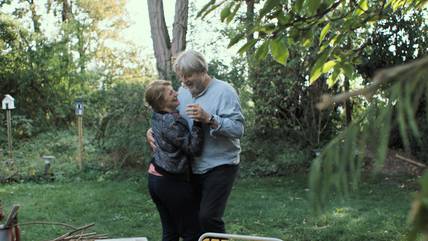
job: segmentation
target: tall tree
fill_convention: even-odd
[[[172,68],[172,58],[178,53],[182,51],[186,48],[186,39],[188,16],[188,0],[177,0],[175,6],[175,13],[173,27],[173,37],[171,43],[165,19],[163,4],[163,0],[148,0],[148,6],[152,38],[153,42],[153,47],[155,55],[158,74],[160,79],[174,79]]]

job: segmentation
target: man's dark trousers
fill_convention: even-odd
[[[239,169],[239,165],[223,165],[216,167],[204,174],[194,174],[192,182],[195,184],[195,191],[200,204],[199,207],[199,221],[202,229],[202,233],[210,232],[225,233],[225,226],[222,219],[228,198],[231,192],[234,181],[238,174]]]

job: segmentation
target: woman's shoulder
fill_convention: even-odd
[[[165,127],[174,128],[180,128],[183,126],[187,127],[187,121],[180,115],[178,111],[176,112],[164,113],[162,116],[162,122],[163,122]]]

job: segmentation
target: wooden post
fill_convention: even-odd
[[[8,143],[8,155],[9,161],[11,166],[14,167],[13,153],[12,146],[12,139],[11,120],[11,110],[14,109],[15,109],[14,98],[11,96],[7,94],[6,94],[2,101],[2,109],[7,111],[6,112],[7,129]]]
[[[13,161],[13,157],[12,144],[12,139],[11,122],[11,110],[9,109],[8,108],[6,112],[7,122],[7,127],[8,145],[8,154],[10,161],[14,162]]]
[[[82,170],[83,166],[83,154],[84,150],[83,139],[83,120],[82,115],[78,115],[77,118],[78,137],[78,144],[79,150],[77,162],[79,169]]]
[[[84,108],[83,104],[83,100],[79,98],[80,99],[76,99],[75,104],[75,113],[77,117],[78,138],[78,151],[77,164],[79,169],[82,170],[83,166],[83,162],[84,156],[83,158],[84,153],[83,138],[83,112]]]

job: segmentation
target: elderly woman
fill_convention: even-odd
[[[163,232],[163,241],[178,241],[181,236],[184,241],[196,241],[200,235],[197,213],[198,203],[192,187],[190,183],[191,166],[193,157],[201,154],[203,142],[203,134],[200,122],[195,122],[190,130],[187,121],[180,116],[176,109],[179,104],[176,93],[173,89],[170,81],[159,80],[151,83],[148,87],[145,93],[146,102],[151,106],[154,112],[152,116],[152,127],[154,139],[158,148],[154,149],[153,157],[148,170],[149,175],[148,179],[149,191],[152,199],[156,205],[160,215]]]
[[[223,81],[210,76],[208,72],[207,62],[201,54],[190,49],[178,55],[174,65],[175,71],[183,85],[178,92],[178,99],[181,103],[178,107],[179,112],[187,121],[190,126],[200,122],[204,132],[204,145],[201,156],[195,158],[195,162],[192,166],[193,177],[192,179],[199,202],[199,221],[203,232],[225,232],[225,226],[222,219],[231,190],[239,169],[240,140],[244,131],[244,119],[237,93],[231,85]],[[158,148],[150,130],[146,133],[148,141],[153,148]]]

